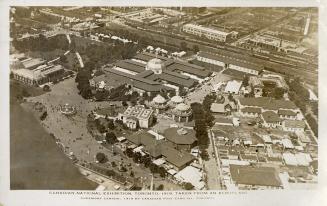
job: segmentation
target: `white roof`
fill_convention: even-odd
[[[173,96],[171,99],[172,102],[177,103],[182,103],[183,102],[183,98],[179,96]]]
[[[160,159],[157,159],[153,161],[152,161],[155,165],[159,166],[165,163],[166,161],[166,160],[162,158],[158,158]]]
[[[285,138],[281,140],[282,143],[285,148],[289,149],[293,149],[294,147],[294,146],[291,141],[290,139]]]
[[[311,161],[312,163],[312,159],[310,155],[306,153],[299,153],[295,154],[295,155],[298,165],[305,166],[309,166],[310,164]]]
[[[101,89],[103,89],[105,87],[106,83],[103,81],[100,82],[98,87]]]
[[[126,138],[122,136],[120,137],[119,137],[116,139],[120,142],[124,140],[126,140]]]
[[[153,137],[154,135],[156,140],[160,140],[165,139],[165,137],[152,130],[151,130],[147,131],[147,132],[153,135]]]
[[[181,51],[180,53],[179,51],[179,55],[182,56],[186,54],[186,52],[185,51]]]
[[[155,97],[154,97],[152,101],[159,104],[162,104],[166,102],[166,99],[159,94]]]
[[[301,146],[295,146],[295,149],[301,151],[303,151],[305,149]]]
[[[178,172],[177,171],[173,169],[169,169],[167,172],[172,175],[174,175]]]
[[[297,159],[294,154],[288,153],[284,153],[283,156],[284,162],[285,160],[286,165],[292,165],[296,166],[298,163],[297,164]]]
[[[96,191],[103,191],[107,188],[103,185],[99,185],[96,189]]]
[[[214,113],[218,112],[221,113],[225,112],[225,104],[213,103],[212,102],[210,109],[211,112],[216,112]]]
[[[202,172],[198,169],[194,167],[190,166],[187,166],[176,174],[175,177],[178,180],[182,182],[188,182],[192,184],[195,188],[196,189],[200,190],[204,188],[205,184],[203,180],[202,179]]]
[[[265,143],[272,143],[271,137],[268,135],[263,135],[261,136]]]
[[[184,27],[188,27],[196,29],[203,31],[204,31],[220,35],[222,35],[226,36],[230,33],[228,32],[220,31],[212,28],[204,27],[200,25],[192,24],[185,24]]]
[[[140,147],[136,147],[134,150],[133,148],[133,152],[138,152],[143,156],[146,154],[142,151],[144,147],[142,146],[138,146]]]
[[[14,70],[13,73],[19,76],[21,76],[29,79],[34,80],[38,79],[42,77],[40,73],[37,73],[32,70],[26,69],[16,69],[18,70]]]
[[[224,166],[229,166],[230,164],[237,165],[249,165],[251,164],[247,161],[241,160],[233,160],[225,159],[221,159],[223,167]]]
[[[235,93],[235,94],[239,93],[240,87],[241,89],[242,82],[234,80],[230,81],[229,80],[225,88],[225,93]]]
[[[252,140],[245,140],[243,141],[244,145],[251,145],[253,143]]]
[[[311,139],[308,137],[310,136],[308,136],[303,132],[295,132],[296,134],[299,138],[302,143],[311,143]]]
[[[151,46],[148,46],[147,49],[151,50],[155,49]]]
[[[177,105],[176,108],[177,110],[182,111],[186,111],[190,109],[190,106],[184,103],[181,103]]]
[[[236,139],[233,141],[233,145],[239,145],[240,143],[240,141]]]

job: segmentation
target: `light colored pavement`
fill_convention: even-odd
[[[215,146],[213,138],[210,131],[209,129],[208,134],[210,140],[210,144],[207,150],[209,156],[209,160],[208,161],[204,161],[204,163],[207,179],[207,186],[209,190],[218,190],[222,189],[221,186],[219,160],[217,161],[216,156],[217,158],[217,153],[215,149]]]
[[[84,68],[84,63],[82,59],[82,58],[78,52],[75,52],[75,53],[77,57],[81,68]]]
[[[202,103],[202,102],[205,97],[206,96],[211,93],[213,87],[211,86],[220,82],[225,81],[232,79],[233,78],[229,76],[221,73],[216,73],[216,76],[213,77],[207,82],[200,87],[195,89],[193,92],[189,92],[185,99],[186,102],[190,104],[194,102],[197,102]]]

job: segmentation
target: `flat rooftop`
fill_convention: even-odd
[[[26,59],[22,61],[21,61],[24,66],[27,69],[31,69],[29,68],[34,67],[45,63],[46,61],[42,59],[38,58],[33,59],[29,58],[27,59]]]
[[[232,179],[236,184],[253,185],[262,186],[266,186],[281,187],[282,185],[281,181],[279,177],[276,169],[272,167],[256,167],[248,166],[234,165],[230,165],[230,171]]]
[[[258,64],[254,63],[250,60],[243,57],[241,58],[232,56],[232,55],[216,53],[215,54],[204,52],[199,52],[198,56],[223,62],[227,64],[232,64],[234,65],[243,67],[256,70],[258,71],[262,71],[264,68],[265,67],[261,64]]]
[[[239,103],[244,106],[248,106],[259,107],[264,108],[277,110],[282,109],[297,109],[296,105],[293,102],[285,100],[276,100],[272,98],[266,97],[261,97],[257,98],[239,98]]]
[[[220,30],[208,27],[200,26],[202,25],[192,24],[186,24],[182,27],[191,28],[193,28],[199,30],[207,32],[214,34],[225,36],[229,35],[230,33],[231,32],[220,31]]]
[[[146,109],[145,107],[141,106],[133,106],[135,107],[130,106],[125,110],[124,115],[130,116],[143,119],[149,119],[151,115],[153,112],[153,110],[151,109]]]

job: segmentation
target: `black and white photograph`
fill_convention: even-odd
[[[10,190],[84,190],[107,191],[208,191],[212,190],[233,191],[264,190],[316,190],[318,185],[318,75],[319,41],[318,37],[319,7],[185,7],[181,5],[173,7],[137,6],[9,6],[9,64],[10,110]]]

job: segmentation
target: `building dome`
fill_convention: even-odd
[[[178,104],[183,102],[183,98],[179,96],[175,96],[171,98],[171,101],[174,103]]]
[[[181,103],[177,105],[176,108],[177,110],[182,111],[188,111],[190,108],[190,106],[184,103]]]
[[[161,74],[164,67],[164,62],[161,60],[157,58],[153,58],[155,59],[152,59],[148,62],[146,66],[146,70],[150,70],[154,72],[154,74]]]
[[[154,98],[153,99],[152,101],[157,104],[164,104],[166,101],[166,99],[159,94]]]

